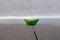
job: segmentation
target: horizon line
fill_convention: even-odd
[[[39,19],[43,19],[48,18],[48,19],[53,18],[60,18],[60,16],[0,16],[0,19],[37,19],[35,18]]]

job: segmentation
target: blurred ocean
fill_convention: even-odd
[[[24,20],[22,19],[3,19],[5,20],[1,19],[0,22],[0,24],[25,24]],[[39,24],[43,24],[54,25],[60,25],[60,19],[40,19],[38,23]]]

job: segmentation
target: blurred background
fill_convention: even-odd
[[[58,18],[49,18],[51,19],[46,18],[44,19],[40,19],[38,23],[38,24],[42,24],[53,25],[60,25],[60,19]],[[25,24],[25,23],[24,19],[0,19],[0,24]]]
[[[60,15],[60,0],[0,0],[0,16],[34,16],[47,15]]]
[[[60,14],[60,0],[0,0],[0,17],[3,16],[3,17],[6,16],[23,16],[21,17],[26,16],[59,16]],[[33,32],[32,26],[30,26],[26,25],[23,19],[0,19],[0,40],[36,40]],[[38,38],[38,40],[60,40],[60,18],[52,18],[48,19],[50,18],[46,18],[44,19],[40,19],[37,25],[35,26],[34,27],[34,28],[36,32],[36,34]]]

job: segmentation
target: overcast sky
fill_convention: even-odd
[[[60,0],[0,0],[0,16],[33,16],[36,15],[34,16],[39,15],[60,15]]]

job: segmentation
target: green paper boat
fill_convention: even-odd
[[[28,19],[24,19],[25,23],[28,25],[35,26],[39,20],[39,19],[30,20]]]

